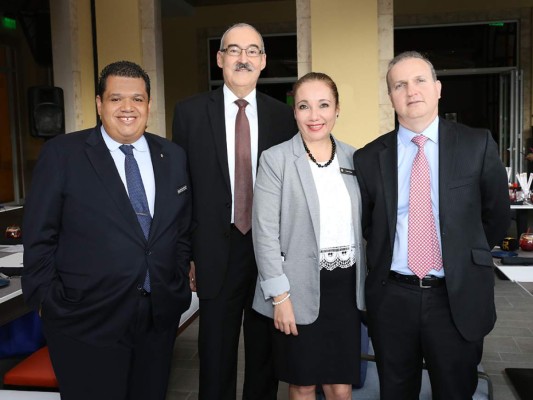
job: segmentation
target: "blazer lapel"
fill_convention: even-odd
[[[379,154],[379,158],[380,170],[386,207],[387,221],[389,221],[389,237],[391,248],[394,248],[394,240],[397,218],[397,193],[398,189],[397,150],[397,132],[395,131],[384,136],[382,140],[384,147]]]
[[[229,174],[226,136],[223,88],[222,87],[212,92],[211,91],[207,107],[207,111],[217,155],[222,173],[229,193],[231,193],[231,188]]]
[[[120,213],[131,228],[127,230],[134,233],[144,241],[144,235],[139,224],[123,183],[118,173],[116,166],[102,137],[98,125],[87,139],[87,144],[86,153],[93,167]]]
[[[364,291],[364,285],[366,278],[366,265],[361,221],[362,215],[362,200],[358,182],[354,171],[353,175],[346,172],[342,173],[342,169],[350,169],[353,171],[353,149],[340,145],[337,141],[337,152],[339,165],[341,169],[341,175],[343,179],[350,197],[352,208],[352,220],[354,235],[356,250],[356,280],[357,284],[356,297],[356,302],[359,309],[361,310],[366,309]]]
[[[352,214],[354,222],[354,226],[359,219],[362,209],[361,197],[359,188],[358,183],[355,177],[355,172],[351,172],[354,174],[345,173],[341,173],[343,180],[352,200]],[[345,151],[345,148],[339,145],[338,141],[336,141],[337,147],[337,154],[339,166],[341,169],[348,169],[353,171],[353,155]]]
[[[293,152],[296,158],[295,163],[301,182],[302,186],[309,210],[315,235],[318,250],[320,247],[320,211],[318,195],[312,174],[307,155],[304,149],[301,136],[299,133],[292,138]]]

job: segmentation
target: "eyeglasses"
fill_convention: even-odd
[[[245,49],[241,48],[237,45],[231,45],[224,49],[220,49],[220,52],[226,53],[227,55],[236,57],[241,55],[242,51],[246,51],[245,52],[248,57],[257,57],[264,53],[265,52],[255,45],[252,45]]]

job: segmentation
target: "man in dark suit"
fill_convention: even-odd
[[[66,400],[165,399],[173,347],[180,316],[190,306],[191,294],[187,277],[190,254],[189,232],[191,216],[191,199],[185,154],[179,146],[145,131],[150,107],[150,81],[148,75],[135,63],[122,61],[108,65],[101,73],[96,101],[101,123],[95,128],[57,137],[44,145],[34,171],[31,189],[26,201],[24,220],[24,267],[22,281],[23,293],[28,305],[41,311],[44,330],[62,398]]]
[[[412,400],[419,398],[423,361],[428,368],[434,399],[457,400],[471,399],[477,387],[477,367],[482,355],[483,339],[493,328],[496,318],[494,299],[494,276],[491,250],[505,234],[510,222],[510,212],[506,172],[499,158],[496,145],[489,131],[471,128],[438,118],[438,109],[441,87],[431,63],[417,52],[405,52],[396,57],[390,62],[387,77],[390,98],[398,117],[399,127],[373,141],[354,154],[355,169],[361,189],[363,205],[363,234],[367,241],[368,276],[366,282],[366,294],[369,329],[375,351],[380,383],[381,399]]]
[[[255,90],[261,70],[267,65],[262,37],[254,27],[241,23],[230,27],[223,35],[216,62],[223,72],[224,86],[214,91],[197,95],[178,103],[175,109],[173,125],[173,140],[187,151],[193,192],[192,259],[190,273],[191,289],[197,291],[200,301],[199,352],[200,358],[200,385],[199,398],[206,400],[236,399],[237,352],[241,323],[244,327],[245,353],[245,374],[243,398],[251,400],[276,399],[277,381],[273,375],[270,342],[271,323],[251,309],[257,273],[252,243],[252,237],[249,227],[242,229],[237,222],[237,216],[245,212],[247,224],[251,225],[251,187],[261,151],[291,138],[297,131],[292,110],[286,105]],[[250,146],[242,158],[235,156],[242,141],[236,139],[239,108],[234,101],[246,100],[245,112],[249,127]],[[242,162],[249,168],[249,207],[237,207],[235,176],[238,171],[235,165]]]

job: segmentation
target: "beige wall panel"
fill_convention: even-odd
[[[142,66],[142,39],[140,9],[139,0],[95,0],[98,59],[98,72],[107,65],[115,61],[126,60],[135,62]]]
[[[311,37],[312,70],[327,73],[337,84],[340,97],[340,115],[334,130],[336,137],[357,147],[361,147],[379,135],[379,73],[378,50],[378,13],[377,2],[372,0],[337,0],[333,2],[326,0],[311,0]]]

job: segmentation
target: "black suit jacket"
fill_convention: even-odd
[[[43,322],[48,328],[93,344],[116,343],[132,321],[140,294],[137,288],[143,281],[148,267],[150,272],[152,293],[153,316],[156,329],[166,329],[178,323],[181,314],[189,307],[191,298],[187,275],[190,256],[190,238],[191,194],[187,171],[186,157],[182,149],[167,140],[145,132],[150,151],[156,186],[154,216],[148,241],[144,236],[112,157],[98,127],[57,137],[44,145],[34,170],[31,190],[26,200],[23,229],[24,259],[22,286],[26,302],[34,308],[42,307]]]
[[[496,318],[494,299],[494,280],[493,263],[490,251],[505,235],[510,222],[510,209],[506,172],[499,158],[496,145],[489,131],[469,127],[440,119],[439,126],[439,210],[443,261],[450,304],[455,324],[465,340],[479,340],[493,328]],[[367,262],[369,273],[366,283],[366,292],[369,323],[372,330],[372,314],[378,312],[391,266],[397,218],[398,180],[397,167],[397,131],[392,131],[380,137],[355,153],[354,163],[362,194],[363,206],[363,233],[367,241]]]
[[[193,257],[196,267],[197,291],[200,299],[210,299],[217,295],[221,287],[227,268],[229,254],[232,200],[227,155],[223,87],[214,91],[200,94],[178,103],[175,107],[173,125],[173,140],[185,149],[188,159],[193,191],[193,226],[192,247]],[[256,91],[258,114],[258,160],[262,151],[291,138],[297,131],[292,109],[287,105]]]

